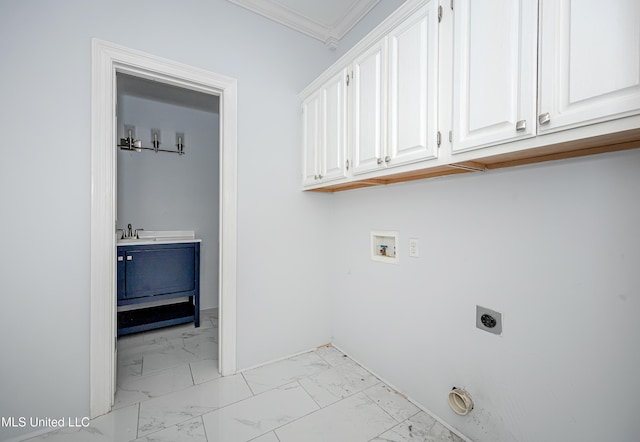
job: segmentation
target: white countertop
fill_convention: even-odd
[[[202,240],[195,237],[195,231],[143,231],[139,231],[138,238],[131,238],[117,239],[117,246],[132,245],[168,244],[202,242]]]

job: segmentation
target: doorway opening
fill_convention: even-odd
[[[109,412],[113,403],[116,383],[116,261],[117,165],[116,136],[117,76],[122,75],[137,80],[151,81],[187,91],[202,93],[217,98],[219,107],[219,231],[218,274],[219,342],[218,352],[219,370],[223,376],[234,374],[236,370],[236,270],[237,144],[237,80],[176,62],[157,57],[94,38],[92,50],[92,121],[91,202],[91,268],[90,365],[91,393],[90,402],[92,418]]]
[[[207,94],[117,72],[116,77],[117,92],[116,137],[117,141],[116,222],[118,243],[118,296],[117,300],[118,334],[116,353],[116,387],[114,408],[118,408],[218,377],[218,280],[220,111],[218,95]]]

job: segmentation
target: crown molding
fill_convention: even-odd
[[[350,7],[343,16],[338,18],[334,23],[324,23],[301,12],[284,5],[276,0],[228,0],[228,1],[286,26],[292,29],[317,39],[321,41],[331,49],[335,49],[343,36],[377,4],[381,0],[352,0]]]

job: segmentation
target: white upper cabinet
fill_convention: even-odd
[[[539,115],[539,132],[547,132],[589,124],[638,113],[640,109],[640,0],[618,0],[607,2],[596,0],[540,0]]]
[[[454,8],[454,52],[453,56],[454,76],[453,85],[452,150],[458,152],[533,136],[536,132],[536,87],[537,29],[537,0],[515,0],[506,2],[502,0],[456,0]]]
[[[320,147],[321,143],[320,134],[321,123],[320,116],[321,91],[318,91],[302,102],[303,126],[302,130],[303,134],[302,140],[303,148],[303,186],[317,184],[319,172],[318,168]]]
[[[385,38],[366,51],[354,59],[352,66],[352,80],[350,84],[352,105],[351,112],[352,119],[351,126],[351,143],[353,155],[353,173],[358,174],[378,169],[386,150],[385,141],[386,103],[384,67],[385,53]]]
[[[303,186],[307,189],[342,190],[421,178],[577,156],[631,147],[640,135],[640,0],[453,0],[408,0],[300,93],[303,110]]]
[[[320,166],[321,180],[326,181],[334,180],[346,177],[347,126],[347,108],[346,79],[347,73],[345,69],[328,81],[322,89],[322,142]]]
[[[433,0],[388,33],[388,91],[389,111],[387,152],[383,160],[391,166],[437,157],[438,89],[438,2]]]
[[[315,93],[306,99],[302,104],[303,116],[303,186],[314,185],[347,177],[346,149],[347,145],[347,134],[346,129],[347,115],[346,78],[347,73],[345,68],[329,80]]]
[[[354,175],[437,157],[438,65],[438,3],[432,0],[394,27],[384,38],[355,58],[352,65],[353,78],[352,93],[352,132],[353,170]]]

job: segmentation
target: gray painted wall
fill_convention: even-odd
[[[125,137],[123,126],[135,125],[137,137],[145,147],[151,147],[151,129],[160,129],[161,149],[175,149],[176,132],[185,134],[185,155],[159,152],[143,151],[139,153],[118,150],[118,186],[117,199],[118,227],[125,229],[130,222],[134,229],[141,228],[148,230],[195,230],[197,237],[203,240],[201,246],[200,284],[202,309],[217,307],[218,303],[219,155],[219,114],[154,100],[125,95],[118,99],[118,137]]]
[[[0,165],[0,185],[3,190],[0,228],[5,234],[0,262],[2,305],[0,312],[0,341],[3,351],[0,367],[0,416],[85,416],[89,414],[90,218],[91,186],[91,41],[94,37],[239,79],[238,119],[238,369],[298,352],[330,340],[328,284],[324,278],[310,286],[327,260],[324,244],[329,197],[324,195],[307,196],[300,191],[299,115],[297,93],[336,58],[323,44],[223,0],[174,2],[61,0],[54,2],[29,1],[0,1],[0,97],[0,126],[5,147]],[[31,428],[0,428],[0,440],[32,432]]]
[[[300,192],[299,111],[296,94],[340,55],[317,42],[222,0],[199,2],[29,0],[0,3],[0,97],[0,125],[4,146],[0,169],[3,245],[0,261],[1,294],[0,341],[3,352],[0,367],[0,416],[85,416],[89,410],[89,374],[90,80],[91,36],[237,78],[239,82],[238,368],[247,367],[332,341],[467,435],[479,441],[600,440],[634,440],[640,431],[637,417],[640,363],[637,349],[640,309],[638,293],[640,152],[627,152],[480,174],[451,177],[329,195]],[[401,251],[400,264],[391,266],[368,260],[369,229],[399,230],[405,249],[407,237],[419,237],[421,258],[412,260]],[[474,329],[473,313],[476,303],[504,313],[504,336],[498,337]],[[448,410],[445,393],[454,385],[467,387],[478,405],[473,415],[461,419]],[[1,428],[1,440],[32,430]],[[155,24],[156,31],[131,31],[131,24]],[[367,29],[357,28],[352,35],[365,35]]]
[[[334,257],[333,336],[338,346],[476,442],[506,442],[636,440],[640,431],[638,392],[640,388],[640,320],[640,197],[640,150],[509,169],[448,177],[335,194],[333,240],[341,249]],[[369,258],[369,231],[374,229],[399,231],[401,249],[398,265],[379,263]],[[496,336],[475,328],[476,304],[503,313],[503,336]],[[449,407],[446,396],[454,385],[469,390],[476,407],[466,418],[456,415]],[[408,238],[419,238],[419,258],[408,257]]]
[[[91,191],[90,161],[91,125],[91,38],[95,37],[238,79],[239,85],[238,120],[238,369],[302,351],[330,340],[330,282],[323,271],[330,258],[327,243],[331,196],[300,192],[300,134],[298,93],[339,56],[319,42],[223,0],[170,2],[113,0],[108,2],[76,0],[40,1],[0,1],[0,97],[0,125],[4,146],[0,169],[1,204],[0,231],[6,232],[0,257],[0,277],[3,306],[0,310],[0,342],[3,352],[0,368],[0,416],[85,416],[89,414],[90,213]],[[363,34],[388,13],[382,5],[394,0],[383,0],[356,31]],[[33,432],[28,428],[0,428],[0,441]]]

